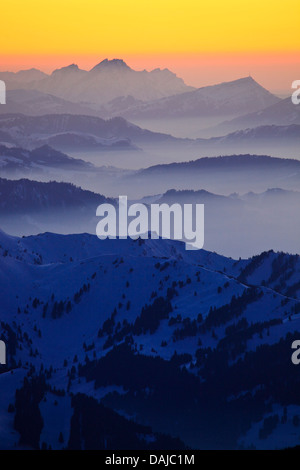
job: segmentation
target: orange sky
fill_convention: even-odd
[[[186,83],[198,86],[237,78],[250,74],[270,90],[288,90],[292,81],[300,78],[300,37],[298,24],[300,15],[300,0],[242,0],[217,0],[213,1],[189,0],[120,0],[42,0],[15,0],[1,4],[1,35],[0,70],[14,70],[35,67],[46,71],[75,62],[82,68],[90,68],[104,58],[122,58],[135,69],[169,68],[185,79]]]

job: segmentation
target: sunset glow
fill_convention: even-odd
[[[233,76],[251,73],[270,87],[271,77],[274,81],[271,85],[272,89],[286,87],[300,70],[300,37],[298,29],[300,5],[297,0],[254,1],[244,2],[237,0],[207,2],[196,0],[160,1],[112,0],[108,2],[96,0],[56,0],[41,2],[37,0],[17,0],[13,2],[5,2],[1,7],[1,38],[0,69],[16,70],[22,68],[36,67],[47,71],[74,62],[83,68],[89,68],[105,57],[121,57],[131,66],[138,69],[161,67],[167,67],[179,74],[190,84],[197,86],[219,81]]]

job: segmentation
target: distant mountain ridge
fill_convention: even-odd
[[[17,72],[0,72],[0,79],[5,81],[8,89],[19,88],[21,84],[29,83],[33,81],[37,81],[47,77],[47,74],[35,68],[25,70],[21,70]]]
[[[54,70],[51,75],[44,74],[37,71],[27,72],[22,82],[22,75],[8,73],[0,75],[7,79],[8,89],[24,88],[52,95],[68,101],[89,107],[103,117],[112,117],[121,115],[129,119],[194,117],[227,116],[238,116],[248,113],[255,112],[282,101],[262,87],[250,76],[231,81],[204,87],[198,89],[185,85],[184,81],[168,69],[155,69],[151,71],[136,71],[131,68],[121,59],[105,59],[88,71],[82,70],[75,64]]]
[[[61,168],[77,170],[83,170],[87,171],[92,169],[93,165],[82,160],[73,158],[46,145],[42,146],[31,151],[26,149],[13,147],[9,148],[3,145],[0,145],[0,167],[1,171],[9,171],[13,172],[18,170],[26,172],[32,170],[38,171],[48,167],[51,168]]]
[[[97,115],[97,112],[92,108],[86,105],[72,102],[47,93],[43,93],[34,89],[19,89],[17,88],[12,90],[7,89],[7,102],[5,106],[0,106],[0,115],[7,114],[23,114],[33,116],[38,116],[48,114],[74,114]]]
[[[62,114],[52,114],[40,116],[30,116],[19,114],[5,114],[0,117],[0,129],[4,134],[4,138],[9,139],[16,144],[28,148],[32,148],[46,144],[64,150],[68,148],[82,148],[86,145],[86,148],[101,148],[101,146],[107,149],[111,146],[118,148],[124,147],[134,149],[134,144],[138,146],[141,142],[184,142],[184,139],[178,139],[166,134],[152,132],[141,128],[132,124],[121,117],[105,120],[99,117],[84,115]]]
[[[185,84],[183,80],[167,69],[162,70],[156,69],[149,72],[145,70],[141,71],[136,71],[130,68],[123,60],[117,59],[110,60],[105,59],[89,71],[79,69],[78,65],[74,64],[54,70],[51,75],[35,78],[31,81],[23,81],[22,87],[28,89],[32,89],[51,94],[70,101],[77,102],[93,103],[97,105],[108,102],[118,97],[131,95],[135,98],[145,101],[161,98],[193,89]],[[16,88],[15,81],[15,76],[5,75],[9,88]],[[20,88],[20,81],[18,81],[18,88]]]
[[[300,141],[300,125],[281,126],[269,125],[237,131],[220,137],[189,139],[176,138],[168,134],[149,131],[131,123],[123,118],[119,117],[105,120],[99,117],[79,114],[50,114],[39,116],[31,116],[20,114],[2,114],[0,118],[0,142],[10,143],[27,148],[35,148],[46,144],[63,152],[105,150],[136,150],[150,144],[169,144],[178,150],[179,144],[188,156],[199,153],[204,153],[208,156],[248,152],[255,154],[264,153],[276,156],[283,155],[289,157],[297,156],[297,152]]]
[[[200,189],[219,194],[229,194],[237,192],[242,194],[249,191],[262,192],[274,187],[291,190],[298,190],[300,182],[300,161],[295,159],[270,157],[266,155],[248,154],[233,154],[214,157],[204,157],[194,160],[154,165],[124,176],[122,183],[126,182],[129,189],[134,188],[135,193],[145,195],[145,188],[152,188],[146,192],[150,194],[161,194],[172,188],[179,190],[196,190]]]
[[[225,154],[229,155],[235,153],[243,153],[260,154],[264,153],[276,157],[300,158],[300,124],[280,125],[264,125],[237,130],[228,134],[223,133],[221,137],[212,137],[208,139],[196,139],[202,152],[210,156],[218,154]]]
[[[129,200],[128,203],[181,205],[182,209],[184,204],[205,204],[205,249],[229,256],[237,257],[241,254],[245,256],[256,254],[267,247],[293,253],[298,252],[300,248],[298,233],[300,225],[294,215],[300,203],[300,192],[273,188],[261,193],[250,192],[242,195],[235,193],[229,195],[219,194],[201,189],[195,191],[170,189],[163,194],[145,197],[139,200]],[[33,181],[28,179],[10,180],[0,178],[0,225],[5,231],[19,236],[44,232],[55,232],[64,234],[84,232],[94,234],[98,220],[96,210],[99,204],[109,203],[117,207],[118,199],[103,196],[103,184],[98,185],[100,194],[82,189],[72,184],[52,181],[46,182]],[[236,220],[243,220],[242,226],[236,226]]]
[[[243,116],[234,119],[229,121],[224,121],[215,128],[221,132],[231,132],[238,129],[253,128],[260,126],[273,125],[285,126],[294,125],[300,125],[300,107],[293,104],[290,97],[288,97],[259,111],[251,113],[247,113]]]
[[[157,165],[150,167],[146,169],[140,170],[139,174],[144,174],[151,173],[163,170],[167,168],[175,170],[194,169],[198,168],[201,169],[211,169],[216,168],[230,170],[237,168],[250,168],[254,166],[262,168],[284,168],[300,170],[300,161],[293,159],[288,159],[276,158],[264,155],[253,155],[245,154],[243,155],[220,156],[216,157],[203,157],[192,161]]]
[[[246,77],[234,81],[221,83],[216,85],[203,87],[192,91],[164,98],[152,102],[131,107],[127,111],[123,111],[122,115],[130,119],[160,118],[205,117],[225,115],[240,115],[260,110],[280,102],[281,100],[262,87],[251,77]]]
[[[70,183],[56,182],[57,181],[47,182],[41,182],[25,179],[15,180],[11,180],[0,178],[0,192],[1,196],[0,205],[0,212],[2,216],[5,214],[18,213],[26,211],[27,213],[45,211],[50,210],[67,211],[73,208],[81,208],[91,206],[96,207],[104,202],[113,203],[113,199],[107,198],[103,195],[94,193],[90,191],[84,190]]]

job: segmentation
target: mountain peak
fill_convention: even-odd
[[[156,74],[164,75],[168,76],[177,77],[176,74],[167,68],[162,69],[160,68],[155,68],[149,73]]]
[[[261,86],[251,75],[247,76],[236,79],[229,81],[222,82],[215,85],[212,85],[213,87],[223,85],[227,86],[246,85],[256,85]],[[206,87],[201,87],[204,88],[208,88]]]
[[[76,72],[80,70],[77,64],[71,64],[68,66],[66,66],[59,69],[54,70],[52,73],[52,75],[59,73]]]
[[[121,59],[114,59],[110,60],[106,58],[107,59],[102,60],[101,62],[91,69],[91,71],[97,71],[110,68],[115,68],[131,70],[131,68]]]
[[[258,84],[258,83],[250,74],[249,76],[243,77],[237,80],[238,81],[246,83],[254,83]]]
[[[37,73],[35,72],[42,74],[43,74],[43,72],[36,68],[33,67],[29,69],[20,70],[17,72],[15,73],[20,74]]]

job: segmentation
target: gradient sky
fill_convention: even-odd
[[[237,0],[105,0],[15,0],[1,3],[1,33],[0,66],[1,70],[37,67],[47,71],[74,62],[83,68],[91,67],[104,58],[123,58],[128,64],[137,69],[161,67],[168,67],[184,78],[187,83],[199,86],[251,74],[264,85],[273,90],[288,89],[292,80],[300,79],[300,39],[299,28],[300,0],[253,0],[249,1]]]

